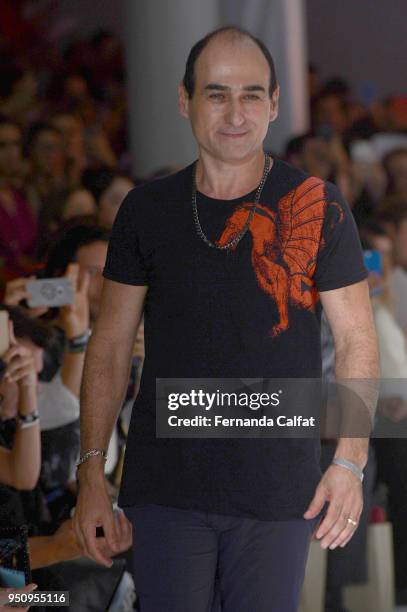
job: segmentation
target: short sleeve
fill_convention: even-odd
[[[136,190],[131,190],[123,201],[120,207],[114,222],[108,248],[106,263],[103,272],[103,276],[107,279],[126,284],[135,285],[148,285],[148,271],[141,251],[140,242],[140,238],[142,230],[141,202],[137,201]]]
[[[362,250],[359,236],[355,221],[348,205],[337,187],[328,181],[326,188],[327,205],[320,246],[318,254],[316,270],[314,276],[315,287],[320,291],[327,291],[351,285],[367,278],[367,271],[364,264]]]

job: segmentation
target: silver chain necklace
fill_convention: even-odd
[[[256,206],[258,203],[271,166],[271,159],[269,155],[265,153],[265,163],[262,177],[255,194],[254,203],[251,209],[246,222],[242,230],[231,240],[227,243],[221,246],[209,240],[205,234],[200,223],[198,214],[197,203],[196,169],[196,162],[194,166],[192,176],[192,201],[193,215],[197,232],[202,239],[209,247],[221,250],[230,249],[237,245],[249,229],[251,222],[256,211]]]

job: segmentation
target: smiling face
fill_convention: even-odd
[[[213,158],[225,162],[233,162],[247,160],[260,151],[270,123],[277,117],[279,88],[269,97],[270,67],[260,48],[250,38],[242,37],[233,39],[225,35],[219,35],[210,41],[201,53],[195,64],[195,85],[193,95],[189,98],[184,86],[179,86],[179,104],[181,114],[190,120],[192,129],[201,151]]]

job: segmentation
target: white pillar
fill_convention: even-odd
[[[277,77],[281,89],[280,96],[279,117],[270,127],[265,143],[268,148],[277,153],[281,153],[287,140],[292,136],[305,131],[309,128],[309,117],[307,83],[307,52],[305,6],[305,0],[220,0],[222,12],[222,23],[240,26],[248,30],[263,41],[269,49],[275,62]]]
[[[177,87],[183,77],[187,56],[192,45],[205,34],[219,26],[218,0],[126,0],[124,10],[124,29],[128,70],[128,84],[130,135],[133,171],[136,176],[145,175],[164,165],[175,165],[184,166],[192,161],[198,154],[188,121],[179,116],[177,102]]]

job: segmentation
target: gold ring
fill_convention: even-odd
[[[353,525],[353,526],[357,526],[358,523],[352,519],[351,518],[347,518],[347,522]]]

